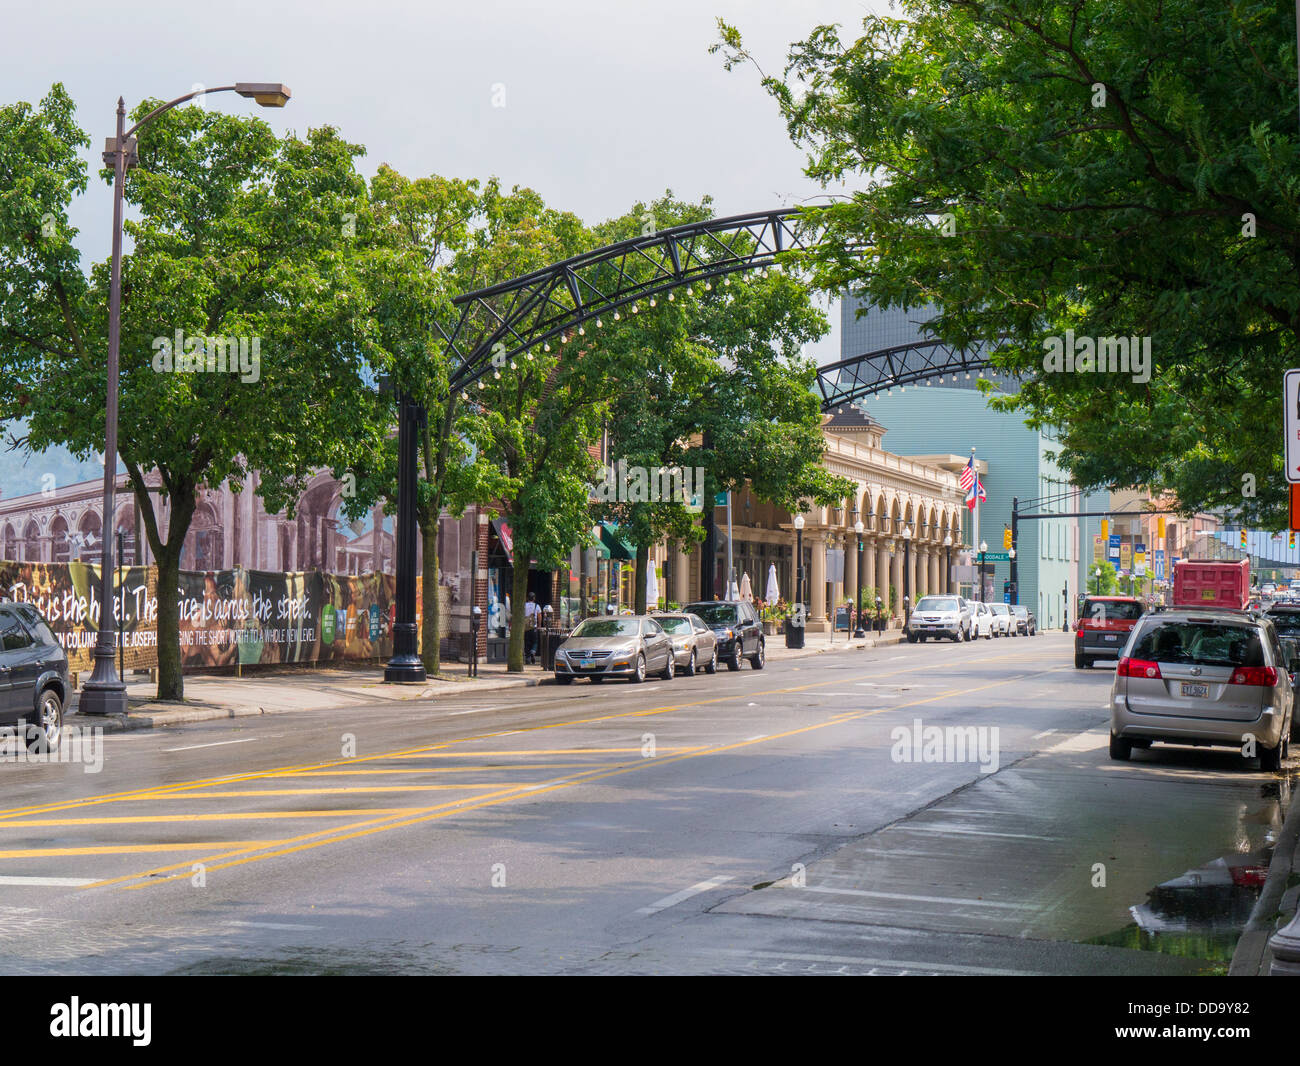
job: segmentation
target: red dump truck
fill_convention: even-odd
[[[1249,559],[1235,561],[1214,561],[1180,560],[1174,567],[1173,605],[1177,607],[1208,607],[1213,606],[1240,609],[1246,609],[1251,597]]]

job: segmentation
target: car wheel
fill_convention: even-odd
[[[919,635],[917,640],[921,643],[925,643],[927,638],[926,635]]]
[[[738,640],[734,642],[732,654],[727,661],[728,669],[732,671],[739,671],[743,655],[743,643]]]
[[[565,685],[571,684],[573,680],[573,675],[555,675],[555,680],[558,684]]]
[[[1109,748],[1110,758],[1119,761],[1125,761],[1129,760],[1132,753],[1133,743],[1129,740],[1118,737],[1113,734],[1110,735]]]
[[[1280,739],[1278,744],[1271,748],[1260,747],[1258,751],[1259,767],[1262,772],[1277,772],[1281,770],[1283,757],[1283,743]]]
[[[1081,653],[1077,652],[1075,653],[1074,664],[1076,669],[1084,669],[1087,667],[1088,663],[1085,657]]]
[[[915,644],[917,641],[917,635],[909,632],[906,635],[907,642]]]
[[[752,669],[757,670],[763,669],[765,664],[765,642],[760,638],[758,653],[749,658]]]
[[[685,676],[692,677],[697,674],[697,656],[696,649],[692,648],[688,663],[683,672]]]
[[[665,668],[659,676],[666,681],[672,681],[675,675],[675,657],[671,650],[668,651]]]
[[[41,694],[37,710],[37,722],[28,730],[27,749],[33,753],[47,753],[57,750],[61,737],[63,718],[63,702],[54,688],[47,688]]]
[[[644,681],[646,677],[646,661],[643,653],[639,653],[637,659],[635,672],[631,679],[633,683],[640,683]]]
[[[717,647],[715,642],[712,652],[710,660],[704,667],[706,674],[716,674],[718,666],[718,660]]]

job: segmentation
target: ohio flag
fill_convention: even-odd
[[[987,498],[982,482],[979,478],[974,466],[974,458],[973,454],[966,467],[962,471],[960,477],[960,486],[966,492],[965,501],[966,505],[972,512],[978,502],[986,502]]]

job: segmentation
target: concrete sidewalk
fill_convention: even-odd
[[[186,676],[184,702],[156,701],[156,684],[144,676],[127,678],[129,713],[125,716],[93,720],[77,716],[79,693],[69,707],[70,725],[101,725],[106,732],[134,731],[202,721],[307,710],[342,709],[352,706],[435,700],[440,697],[469,695],[496,690],[553,684],[553,673],[528,665],[522,673],[509,673],[504,664],[479,663],[479,677],[469,678],[465,663],[448,663],[438,677],[416,685],[385,685],[382,666],[328,667],[317,669],[286,668],[252,673],[242,677],[203,675]],[[787,649],[782,635],[767,638],[766,650],[768,661],[785,661],[835,651],[860,650],[902,642],[901,630],[893,630],[861,640],[847,640],[845,634],[806,634],[804,649]]]

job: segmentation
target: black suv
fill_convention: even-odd
[[[716,635],[719,660],[726,662],[730,670],[739,670],[742,658],[748,658],[754,670],[762,669],[765,663],[765,641],[761,622],[751,603],[744,601],[704,601],[685,605],[683,612],[697,615]]]
[[[67,655],[42,615],[31,604],[0,601],[0,727],[13,727],[23,721],[27,747],[34,752],[46,752],[57,748],[62,731],[63,711],[69,692],[69,671]]]

